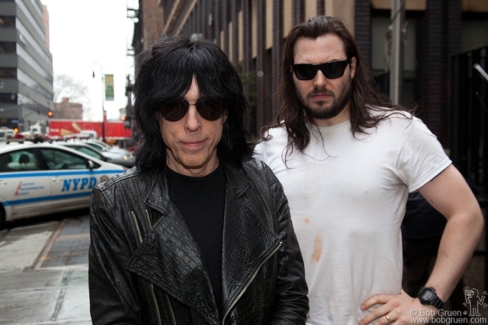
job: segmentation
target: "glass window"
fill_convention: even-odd
[[[16,44],[13,42],[0,42],[0,53],[16,53]]]
[[[15,170],[12,165],[13,160],[11,155],[10,153],[7,153],[0,155],[0,172],[8,172],[15,171]]]
[[[103,160],[103,155],[102,155],[95,150],[87,147],[75,146],[67,146],[73,149],[89,155],[93,157],[98,159]]]
[[[86,163],[84,158],[62,150],[52,149],[40,149],[41,152],[50,170],[76,169],[86,169],[87,167]]]
[[[15,27],[15,17],[11,16],[0,16],[0,27]]]
[[[0,93],[0,103],[12,103],[16,104],[17,102],[17,98],[16,94],[12,93]]]
[[[15,68],[0,68],[0,78],[5,79],[16,79],[17,77],[17,69]]]
[[[1,168],[10,169],[7,171],[30,171],[41,170],[40,165],[36,157],[32,151],[28,150],[21,150],[13,152],[2,154],[2,161],[3,165]]]
[[[96,149],[97,150],[101,151],[101,152],[105,151],[105,148],[101,147],[103,146],[92,142],[87,142],[86,144]]]

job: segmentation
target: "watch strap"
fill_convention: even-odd
[[[431,303],[431,305],[435,307],[439,310],[443,308],[444,304],[444,302],[436,295],[433,299]]]

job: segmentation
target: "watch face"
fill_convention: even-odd
[[[430,290],[426,290],[422,293],[421,297],[423,300],[430,301],[434,296],[432,291]]]

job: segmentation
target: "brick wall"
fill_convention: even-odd
[[[163,12],[162,8],[158,4],[158,0],[141,0],[140,3],[142,16],[141,16],[143,23],[143,35],[144,41],[143,48],[146,49],[151,47],[163,31],[164,26],[163,21]]]

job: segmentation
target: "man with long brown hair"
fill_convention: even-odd
[[[309,290],[310,310],[306,324],[407,324],[420,321],[413,316],[434,315],[448,298],[468,263],[481,234],[483,221],[479,205],[463,177],[453,165],[436,138],[413,113],[395,106],[375,88],[373,75],[364,62],[353,37],[340,20],[330,17],[320,16],[293,27],[289,33],[285,44],[280,91],[282,105],[275,123],[264,128],[262,140],[256,147],[255,154],[270,166],[282,184],[289,201],[293,221],[305,263],[305,269]],[[448,220],[433,273],[417,297],[411,297],[402,290],[401,222],[404,215],[408,193],[418,191]]]

